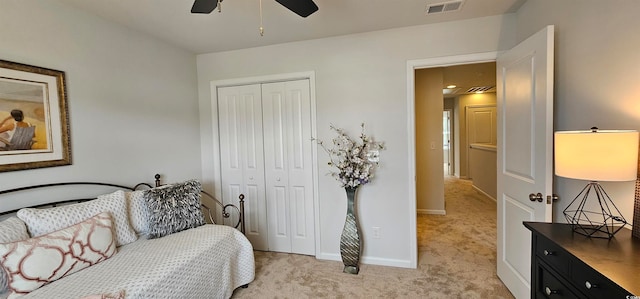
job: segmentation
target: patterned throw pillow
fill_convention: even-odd
[[[18,241],[30,238],[26,227],[24,222],[16,217],[10,217],[5,220],[0,222],[0,243],[6,243],[11,242]]]
[[[138,239],[135,232],[131,227],[128,214],[126,200],[124,192],[120,190],[109,194],[99,196],[97,199],[81,203],[44,209],[26,208],[22,209],[17,212],[17,216],[26,223],[31,236],[35,237],[49,233],[81,222],[99,213],[106,211],[111,212],[114,222],[117,246],[125,245]]]
[[[89,219],[77,224],[49,234],[25,240],[8,243],[0,244],[0,263],[6,270],[9,277],[9,288],[12,292],[8,298],[16,297],[30,292],[46,284],[107,259],[116,253],[116,245],[113,233],[113,221],[109,212],[103,212]]]
[[[139,191],[125,192],[125,195],[127,200],[129,216],[130,223],[134,231],[139,235],[144,235],[148,234],[149,227],[148,220],[148,211],[145,199],[143,190],[137,190]]]
[[[17,241],[25,240],[30,238],[26,227],[24,222],[16,217],[11,217],[1,222],[0,223],[0,243],[7,243]],[[0,294],[5,292],[7,289],[7,279],[5,270],[0,266]]]
[[[201,209],[201,183],[196,180],[190,180],[185,182],[181,183],[154,188],[144,191],[144,197],[146,201],[149,215],[149,233],[146,237],[150,239],[159,238],[177,232],[191,228],[197,227],[205,224],[203,215]]]

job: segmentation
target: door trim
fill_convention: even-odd
[[[217,88],[222,87],[268,83],[308,79],[309,83],[311,107],[311,132],[312,136],[317,136],[316,113],[316,100],[315,71],[306,71],[302,72],[275,74],[261,76],[227,79],[210,81],[211,104],[212,152],[207,154],[204,150],[204,144],[202,147],[203,151],[201,155],[205,155],[209,154],[213,155],[212,163],[212,167],[203,167],[203,178],[213,178],[213,194],[218,198],[222,198],[220,148],[218,120],[218,107]],[[318,176],[317,153],[317,147],[312,145],[313,204],[314,208],[315,253],[317,258],[321,248],[319,215]]]
[[[415,69],[441,67],[477,63],[491,62],[496,61],[499,53],[495,51],[491,52],[477,53],[464,55],[448,56],[424,59],[412,60],[407,61],[406,75],[407,77],[407,108],[408,156],[408,162],[409,194],[410,198],[409,225],[408,229],[411,236],[409,245],[410,255],[410,268],[417,268],[418,257],[417,238],[417,211],[416,178],[416,158],[415,145],[416,141],[415,124]]]

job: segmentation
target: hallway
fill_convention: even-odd
[[[473,189],[471,181],[445,176],[445,202],[447,215],[418,215],[418,233],[419,267],[428,269],[430,276],[435,280],[434,284],[440,286],[446,286],[447,291],[456,297],[466,293],[468,298],[514,298],[496,275],[496,203],[489,198]]]

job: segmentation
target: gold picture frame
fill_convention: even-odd
[[[70,139],[66,90],[65,72],[61,71],[8,61],[0,60],[0,172],[67,165],[71,164]]]

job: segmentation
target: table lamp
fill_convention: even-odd
[[[588,131],[567,131],[555,132],[554,154],[555,158],[555,174],[562,177],[590,181],[563,211],[565,218],[572,226],[574,232],[590,237],[611,239],[627,222],[599,182],[604,181],[633,181],[637,179],[638,148],[639,136],[638,131],[624,130],[599,130],[595,127]]]

